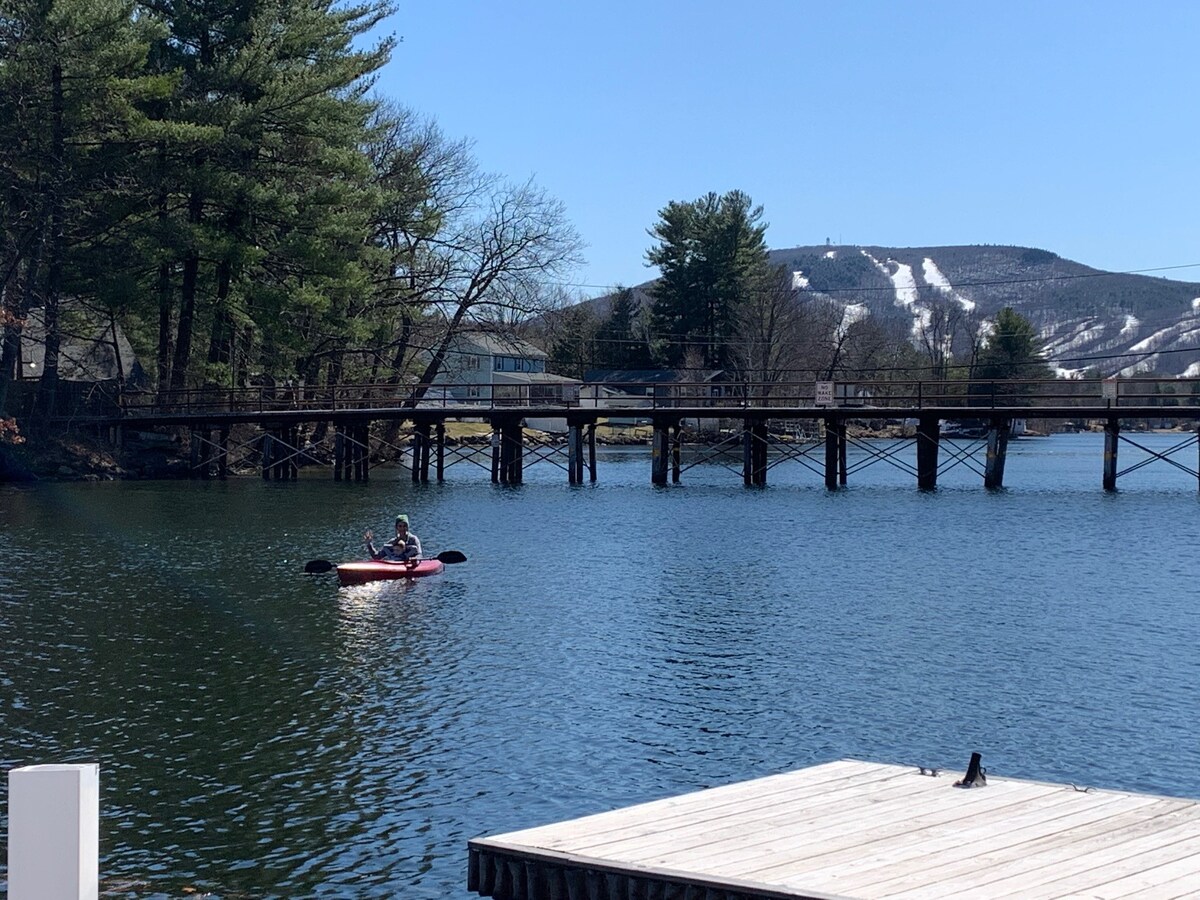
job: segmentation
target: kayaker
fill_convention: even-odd
[[[378,549],[374,546],[372,530],[367,530],[364,535],[364,541],[372,559],[379,560],[408,562],[413,565],[421,559],[422,551],[419,538],[409,531],[409,520],[407,515],[400,514],[395,521],[395,537],[385,543]]]

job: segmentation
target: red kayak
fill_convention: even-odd
[[[404,562],[374,561],[359,561],[340,564],[336,567],[339,581],[342,586],[356,585],[379,580],[404,579],[422,577],[439,574],[444,570],[444,564],[441,560],[434,558],[421,560],[414,565]]]

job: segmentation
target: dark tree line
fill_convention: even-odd
[[[374,93],[375,80],[395,47],[392,38],[369,39],[393,8],[384,0],[345,2],[286,0],[0,0],[0,413],[16,370],[19,341],[35,313],[45,356],[36,406],[41,418],[53,411],[66,305],[119,324],[134,342],[156,390],[241,383],[257,372],[299,376],[308,384],[379,380],[418,387],[436,378],[456,331],[540,312],[551,299],[545,285],[576,262],[580,244],[559,203],[532,184],[514,184],[480,171],[466,143],[447,140],[433,124]]]

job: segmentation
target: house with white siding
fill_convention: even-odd
[[[457,403],[505,406],[574,405],[578,404],[580,381],[546,372],[547,354],[532,344],[516,336],[489,330],[467,330],[456,335],[449,347],[441,369],[428,396]],[[529,427],[545,430],[565,430],[565,420],[528,420]]]

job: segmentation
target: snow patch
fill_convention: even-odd
[[[841,321],[837,328],[837,336],[840,340],[854,324],[869,317],[869,309],[866,304],[857,303],[848,305],[844,308]]]
[[[950,283],[931,258],[923,258],[922,268],[925,281],[942,293],[953,297],[966,312],[973,311],[976,305],[974,301],[968,299],[955,291]]]
[[[1200,377],[1200,363],[1191,363],[1180,376],[1182,378],[1193,378]]]
[[[1078,347],[1096,342],[1105,331],[1105,325],[1094,320],[1089,320],[1075,326],[1074,330],[1064,335],[1051,339],[1046,339],[1044,345],[1047,351],[1059,354],[1073,350]]]
[[[837,250],[830,250],[823,253],[823,258],[828,259],[832,259],[836,258],[837,254]]]
[[[792,286],[793,290],[805,290],[810,287],[810,283],[806,276],[803,275],[802,270],[796,270],[792,272]]]
[[[1132,335],[1141,324],[1139,319],[1132,315],[1127,314],[1124,318],[1124,324],[1120,332],[1121,336]]]
[[[1149,356],[1138,362],[1121,369],[1115,374],[1120,377],[1132,377],[1141,374],[1155,371],[1159,357],[1158,353]]]
[[[1177,336],[1183,329],[1182,325],[1178,324],[1157,331],[1140,341],[1127,348],[1129,352],[1151,351],[1159,348],[1169,340]]]
[[[1192,299],[1191,306],[1194,311],[1200,311],[1200,297]]]
[[[874,264],[877,269],[892,282],[895,293],[895,305],[908,308],[917,302],[918,294],[916,283],[912,273],[912,266],[900,263],[890,258],[883,264],[866,251],[862,250],[863,255]],[[896,266],[896,272],[892,271],[891,266]]]

